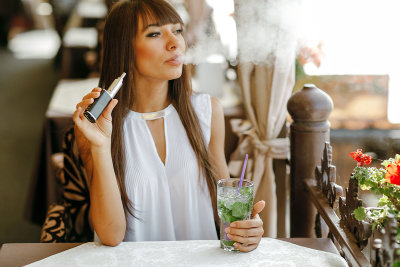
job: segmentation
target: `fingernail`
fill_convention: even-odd
[[[232,245],[237,248],[239,246],[237,245],[239,244],[235,243]]]
[[[236,227],[236,223],[234,222],[230,224],[230,227]]]
[[[232,237],[232,235],[231,234],[227,234],[227,236],[230,240]]]
[[[230,228],[225,228],[225,233],[230,233]]]

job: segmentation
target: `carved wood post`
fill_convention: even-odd
[[[293,120],[290,130],[291,152],[291,237],[309,237],[313,236],[313,228],[316,211],[306,193],[304,189],[304,179],[310,178],[314,177],[314,172],[316,167],[319,163],[324,148],[325,142],[330,140],[330,125],[327,120],[333,108],[333,103],[330,97],[324,92],[312,84],[305,84],[303,89],[293,94],[289,100],[287,106],[289,112]]]

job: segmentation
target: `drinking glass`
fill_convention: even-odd
[[[254,186],[253,182],[244,179],[240,188],[239,187],[240,178],[230,178],[228,179],[222,179],[217,182],[217,208],[220,221],[220,240],[221,248],[228,251],[239,251],[233,245],[235,241],[230,240],[225,232],[225,228],[229,226],[232,222],[237,221],[250,219],[253,206],[254,194]]]

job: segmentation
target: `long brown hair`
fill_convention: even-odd
[[[173,7],[167,2],[163,0],[132,0],[118,2],[112,7],[107,17],[104,30],[103,51],[103,62],[99,84],[100,87],[105,88],[111,84],[113,80],[123,72],[127,73],[124,83],[116,97],[119,101],[112,114],[113,121],[112,142],[112,158],[124,208],[135,218],[134,207],[127,195],[125,185],[125,158],[123,135],[123,121],[134,101],[133,94],[135,87],[133,76],[134,71],[135,53],[133,45],[138,29],[138,23],[140,18],[145,26],[153,18],[160,25],[180,23],[183,27],[183,21]],[[197,159],[200,171],[205,178],[209,190],[216,220],[216,175],[210,161],[198,118],[191,103],[191,97],[192,93],[189,68],[184,64],[181,77],[168,81],[168,96],[179,115]]]

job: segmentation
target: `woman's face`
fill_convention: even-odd
[[[143,21],[139,19],[138,31],[134,46],[135,46],[135,78],[138,79],[142,78],[160,80],[170,80],[179,78],[182,73],[183,62],[182,62],[186,47],[182,32],[182,28],[181,24],[175,24],[157,25],[156,23],[147,25],[143,25]]]

